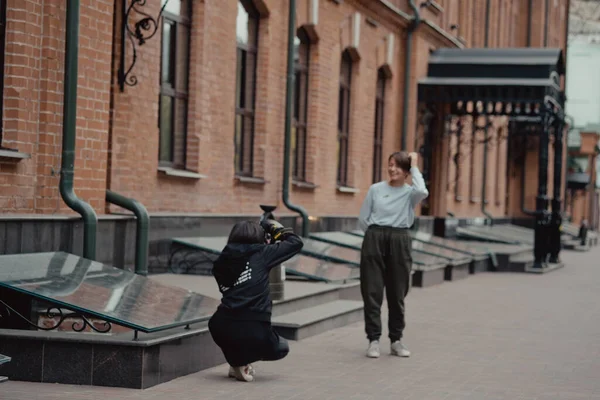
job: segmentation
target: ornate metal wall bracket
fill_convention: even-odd
[[[0,317],[4,316],[7,317],[13,314],[15,315],[32,327],[45,331],[50,331],[58,329],[67,319],[72,319],[74,318],[79,320],[72,323],[71,328],[76,332],[82,332],[88,327],[94,331],[100,333],[108,333],[112,328],[111,322],[102,321],[102,327],[95,326],[93,322],[90,321],[88,317],[81,313],[71,312],[64,312],[61,308],[55,307],[49,307],[46,311],[45,316],[50,319],[54,319],[58,317],[58,321],[53,326],[40,326],[18,312],[13,308],[0,299],[0,305],[5,309],[0,311]]]
[[[118,79],[120,90],[123,93],[125,85],[132,86],[137,85],[138,81],[137,77],[131,74],[134,67],[137,61],[137,50],[136,46],[142,46],[158,32],[159,25],[159,21],[169,0],[163,0],[164,2],[157,17],[154,18],[140,8],[145,6],[147,0],[131,0],[131,4],[127,5],[128,0],[123,0],[121,39],[121,47],[120,66],[118,72]],[[133,51],[131,63],[127,68],[126,63],[126,43],[128,39],[130,41]],[[135,15],[142,18],[135,21]]]

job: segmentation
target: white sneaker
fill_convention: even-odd
[[[229,372],[228,376],[231,378],[235,378],[235,368],[230,366]],[[253,376],[255,375],[255,370],[251,364],[248,365],[249,370],[249,374]]]
[[[234,378],[240,381],[251,382],[253,381],[255,372],[252,365],[248,365],[240,367],[230,367],[228,376],[231,378]]]
[[[380,348],[378,339],[370,342],[367,352],[367,357],[372,358],[379,358],[380,356]]]
[[[402,341],[396,341],[391,344],[391,354],[396,356],[403,357],[410,357],[410,351],[400,342]]]

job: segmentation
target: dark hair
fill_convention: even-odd
[[[265,243],[265,233],[263,229],[258,222],[252,221],[242,221],[235,224],[232,229],[229,235],[228,243],[247,244],[261,244]]]
[[[408,153],[404,151],[398,151],[400,152],[395,152],[390,155],[388,159],[388,162],[393,159],[397,167],[401,168],[404,172],[408,173],[410,172],[411,164],[411,160]]]

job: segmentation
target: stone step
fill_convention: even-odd
[[[307,283],[307,285],[323,286],[323,290],[319,291],[315,291],[299,296],[289,298],[282,301],[276,301],[273,305],[272,316],[276,317],[331,302],[342,298],[341,294],[343,289],[347,289],[343,286],[337,286],[315,283]],[[359,294],[360,294],[358,282],[357,284],[351,286],[356,288]]]
[[[449,265],[445,267],[444,278],[447,281],[453,281],[466,278],[468,277],[470,273],[471,263],[465,263],[457,265]]]
[[[535,259],[533,253],[529,252],[525,254],[520,254],[515,256],[511,256],[508,265],[507,269],[502,270],[504,271],[509,272],[525,272],[527,269],[532,267]]]
[[[538,274],[542,274],[556,270],[565,267],[564,263],[560,262],[562,263],[547,263],[543,268],[539,268],[527,267],[524,272]]]
[[[363,317],[363,303],[360,301],[348,300],[337,300],[315,306],[272,318],[272,325],[281,336],[290,340],[299,340],[360,321]]]

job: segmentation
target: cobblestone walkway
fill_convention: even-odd
[[[388,342],[384,341],[384,353],[380,359],[373,360],[363,357],[366,345],[361,322],[292,344],[290,356],[281,362],[257,364],[257,380],[250,384],[234,382],[226,378],[227,367],[223,366],[204,371],[143,391],[119,389],[11,382],[0,385],[0,399],[14,400],[167,399],[187,400],[250,399],[307,400],[312,399],[501,400],[561,400],[600,399],[600,247],[586,253],[563,252],[567,267],[542,276],[519,274],[479,274],[464,280],[425,289],[413,289],[407,298],[408,318],[406,342],[414,354],[409,360],[388,356]]]

